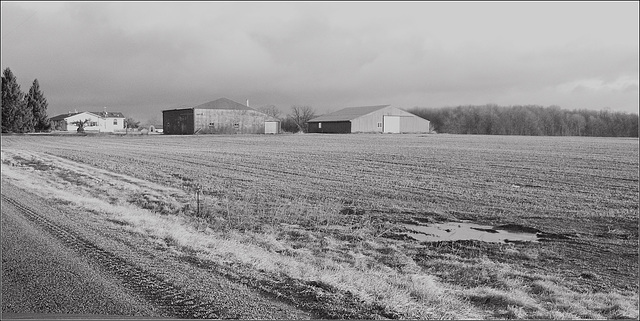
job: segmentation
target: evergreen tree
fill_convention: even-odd
[[[27,110],[31,110],[33,115],[32,124],[33,129],[38,132],[43,131],[48,131],[51,126],[47,114],[46,110],[48,106],[47,100],[44,96],[39,87],[39,83],[37,79],[35,79],[31,87],[27,96],[25,97]]]
[[[25,112],[24,94],[21,92],[19,84],[17,82],[15,77],[9,68],[7,68],[3,71],[2,80],[2,132],[23,132],[23,123],[26,117]]]
[[[23,101],[19,102],[19,107],[16,111],[16,127],[15,132],[25,133],[34,131],[33,122],[33,114],[31,110],[27,106],[27,102],[25,98],[23,93]]]

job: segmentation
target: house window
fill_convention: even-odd
[[[382,128],[382,122],[378,122],[377,125],[378,128]]]
[[[113,120],[113,125],[118,125],[118,120],[116,119]]]
[[[88,123],[89,127],[96,126],[98,126],[97,122],[90,122]]]
[[[321,129],[322,127],[322,123],[318,123],[318,128]]]

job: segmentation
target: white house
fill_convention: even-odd
[[[75,132],[79,127],[73,124],[75,121],[87,121],[84,127],[84,131],[103,132],[108,132],[125,131],[125,118],[123,114],[119,112],[76,112],[72,113],[63,114],[50,118],[52,129]]]

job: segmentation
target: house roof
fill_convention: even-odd
[[[125,117],[122,113],[118,112],[106,112],[106,116],[104,110],[103,112],[89,112],[91,113],[99,116],[105,118],[125,118]]]
[[[73,113],[68,113],[57,115],[53,117],[50,118],[51,121],[55,121],[67,119],[65,118],[70,117],[81,113],[83,112],[75,112]]]
[[[193,107],[193,109],[214,109],[235,110],[254,110],[254,109],[242,104],[233,101],[226,98],[221,98],[216,100],[209,102]]]
[[[389,105],[380,105],[376,106],[350,107],[327,114],[309,120],[309,122],[318,122],[341,121],[349,121],[368,114],[376,111],[391,106]]]
[[[88,113],[93,114],[99,117],[103,118],[125,118],[125,117],[122,113],[118,112],[107,112],[107,113],[106,117],[105,116],[105,112],[72,112],[74,113],[70,113],[60,114],[50,118],[50,121],[58,121],[63,120],[69,117],[84,113]]]

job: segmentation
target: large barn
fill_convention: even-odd
[[[280,122],[276,119],[247,106],[225,98],[221,98],[216,100],[193,107],[180,109],[163,110],[163,133],[171,135],[214,134],[231,134],[240,133],[247,134],[276,133],[280,133]]]
[[[310,133],[346,133],[369,132],[392,133],[414,133],[429,132],[431,123],[427,120],[403,110],[387,105],[381,105],[379,106],[353,107],[347,108],[312,119],[308,121],[308,129]]]

